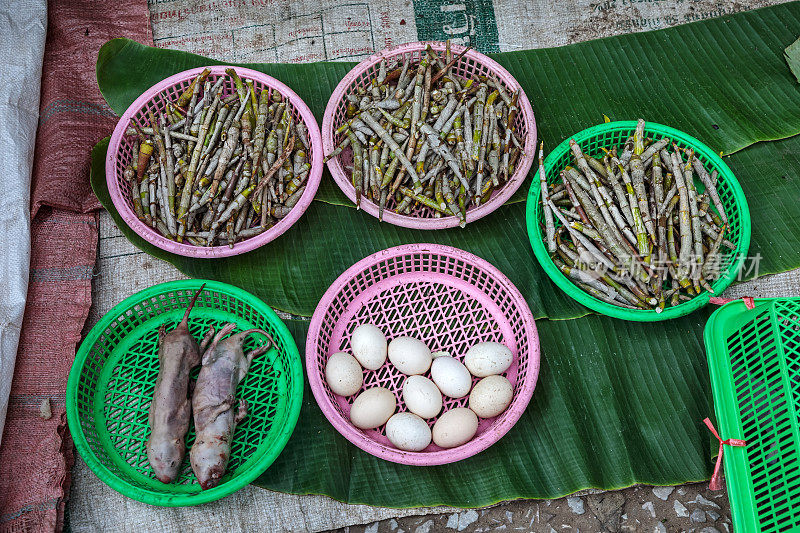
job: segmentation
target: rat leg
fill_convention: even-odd
[[[223,402],[218,405],[211,407],[206,408],[209,412],[209,421],[215,420],[219,415],[224,413],[230,410],[235,401],[234,395],[229,395]]]
[[[272,346],[272,342],[268,342],[263,345],[253,349],[253,350],[246,354],[247,362],[248,360],[248,365],[252,362],[253,358],[259,355],[266,353]]]
[[[165,327],[167,327],[163,324],[159,327],[157,335],[157,345],[159,352],[163,349],[162,348],[163,339],[165,335]]]
[[[248,413],[249,405],[247,401],[243,399],[240,399],[237,411],[235,415],[234,424],[237,424],[242,421],[246,417]]]
[[[214,336],[215,330],[213,325],[209,327],[209,328],[206,334],[205,334],[199,347],[201,354],[204,354],[206,348],[209,344]]]
[[[227,323],[216,335],[211,343],[207,346],[205,350],[202,354],[202,364],[205,366],[211,362],[211,357],[213,354],[217,345],[222,339],[225,336],[236,328],[236,324],[232,323]]]

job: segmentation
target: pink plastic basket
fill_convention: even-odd
[[[412,465],[428,466],[454,462],[475,455],[499,440],[517,421],[529,403],[536,384],[540,361],[539,340],[533,317],[526,302],[513,284],[496,268],[481,258],[452,247],[430,244],[411,244],[383,250],[360,261],[343,273],[324,294],[312,317],[306,345],[306,365],[312,392],[324,414],[337,430],[351,442],[370,454],[394,462]],[[453,449],[443,449],[432,443],[422,452],[407,452],[395,448],[385,436],[385,426],[372,430],[360,430],[349,422],[350,407],[356,395],[347,398],[332,394],[325,380],[324,369],[329,355],[337,351],[350,351],[350,337],[356,326],[368,322],[382,329],[389,339],[404,335],[419,337],[433,350],[446,350],[462,362],[467,349],[476,343],[490,340],[505,343],[512,351],[515,359],[505,375],[514,387],[514,396],[508,409],[498,417],[479,420],[477,435],[469,442]],[[397,397],[398,411],[406,411],[401,392],[405,376],[388,362],[376,371],[365,371],[362,391],[377,386],[388,387]],[[460,399],[445,398],[443,412],[456,407],[466,407],[469,400],[465,397]]]
[[[524,141],[524,149],[519,159],[514,173],[506,184],[494,193],[487,203],[468,209],[466,215],[467,224],[491,213],[506,202],[524,181],[534,160],[537,135],[536,123],[530,102],[516,79],[498,63],[486,56],[470,49],[453,68],[455,73],[464,77],[494,74],[508,92],[519,90],[518,114],[513,129]],[[376,76],[380,61],[409,56],[413,64],[418,63],[428,44],[439,53],[445,50],[446,43],[432,41],[410,43],[383,50],[362,61],[347,74],[337,86],[328,102],[322,124],[323,147],[326,154],[331,153],[344,138],[344,134],[334,135],[336,130],[344,123],[346,109],[345,96],[360,86],[365,86]],[[453,216],[434,218],[434,211],[429,208],[420,206],[407,216],[384,210],[383,220],[398,226],[429,230],[456,227],[460,221],[458,217]],[[356,202],[355,189],[351,181],[350,173],[343,168],[347,164],[352,164],[352,150],[348,147],[338,156],[326,162],[334,180],[351,201]],[[377,218],[379,209],[377,204],[362,197],[360,204],[364,211]],[[455,56],[465,48],[455,45],[450,45]],[[386,207],[394,207],[394,199],[389,199]]]
[[[320,132],[316,120],[308,107],[296,93],[283,83],[263,73],[247,68],[223,66],[207,67],[211,72],[208,79],[213,82],[225,74],[226,68],[234,68],[241,78],[253,80],[255,88],[279,92],[284,98],[295,119],[303,122],[308,130],[311,166],[304,193],[289,214],[272,227],[258,236],[236,243],[232,248],[228,246],[200,247],[185,243],[178,243],[164,237],[138,219],[132,208],[130,188],[123,175],[124,169],[133,160],[134,137],[125,135],[125,131],[133,122],[143,127],[147,125],[147,111],[162,112],[168,100],[176,98],[190,83],[192,79],[203,71],[203,67],[180,72],[154,85],[133,102],[120,119],[112,135],[106,156],[106,175],[109,192],[114,205],[128,226],[150,243],[169,252],[185,256],[203,258],[217,258],[240,254],[257,248],[273,240],[282,234],[297,221],[310,204],[318,188],[323,168]],[[236,91],[233,82],[229,80],[222,87],[224,97]]]

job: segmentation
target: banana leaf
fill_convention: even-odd
[[[638,483],[665,485],[707,479],[711,472],[713,447],[701,420],[713,412],[707,366],[702,343],[702,329],[710,311],[702,311],[667,323],[637,324],[596,316],[564,321],[537,321],[542,360],[538,383],[529,406],[513,429],[494,445],[474,457],[453,464],[433,467],[414,467],[392,463],[371,456],[346,441],[322,415],[307,384],[300,417],[292,437],[279,458],[254,484],[273,490],[301,494],[324,494],[341,501],[391,507],[442,506],[477,507],[517,498],[555,498],[586,488],[618,489]],[[286,321],[303,354],[308,321]]]
[[[310,316],[323,293],[341,273],[363,257],[388,247],[415,242],[429,242],[451,245],[474,253],[498,267],[522,292],[536,318],[566,319],[584,315],[591,312],[568,298],[550,281],[533,256],[525,224],[525,204],[521,202],[503,206],[494,213],[462,229],[458,228],[436,232],[406,229],[380,223],[362,211],[315,201],[294,226],[278,239],[254,251],[230,258],[207,260],[181,257],[156,248],[134,233],[122,220],[110,199],[105,178],[106,139],[97,145],[92,153],[91,183],[95,193],[125,236],[135,245],[149,254],[166,260],[191,277],[210,278],[231,283],[249,290],[276,308],[298,315]],[[751,260],[746,261],[742,274],[743,279],[789,270],[800,266],[800,196],[800,135],[785,140],[756,144],[727,158],[749,199],[752,222]]]
[[[728,160],[751,201],[754,232],[751,251],[763,253],[757,271],[751,271],[746,277],[783,271],[800,265],[800,249],[796,235],[790,228],[800,220],[798,197],[796,142],[757,144],[745,152],[740,150],[760,140],[779,139],[800,132],[800,92],[784,58],[783,50],[800,32],[800,4],[792,3],[659,31],[621,36],[564,47],[493,55],[519,79],[535,108],[540,135],[549,147],[574,132],[601,121],[603,112],[614,119],[643,117],[684,129],[722,152],[738,152]],[[326,169],[317,200],[288,234],[258,250],[235,258],[207,261],[183,258],[155,249],[124,227],[103,189],[103,151],[99,146],[94,155],[92,183],[98,196],[131,241],[149,253],[170,262],[190,277],[212,277],[249,289],[278,309],[308,317],[328,285],[354,262],[385,247],[412,242],[435,242],[460,247],[487,259],[507,274],[526,296],[536,317],[566,319],[585,315],[589,310],[563,297],[537,265],[527,240],[523,204],[529,182],[500,210],[463,230],[425,232],[393,227],[356,210],[333,183]],[[109,104],[120,115],[142,91],[168,75],[193,67],[219,62],[184,52],[147,47],[126,39],[113,39],[100,49],[97,66],[98,85]],[[332,90],[352,65],[347,63],[318,63],[302,65],[259,64],[247,65],[270,74],[292,86],[309,105],[319,121]],[[340,228],[333,238],[327,228]],[[298,280],[290,285],[275,281]]]
[[[296,493],[321,493],[346,502],[397,507],[444,504],[471,508],[513,498],[553,498],[586,488],[618,489],[635,483],[670,484],[709,478],[714,447],[700,420],[712,413],[708,375],[702,344],[702,330],[711,309],[665,323],[635,324],[598,316],[537,322],[543,356],[538,385],[531,403],[518,424],[497,444],[473,458],[451,465],[429,468],[409,467],[378,460],[351,445],[324,419],[308,389],[293,438],[274,465],[256,482],[265,488]],[[520,80],[536,110],[540,136],[549,146],[608,115],[613,119],[644,118],[678,127],[732,157],[727,159],[749,197],[753,226],[751,254],[761,254],[758,275],[800,267],[800,248],[796,231],[800,218],[800,136],[772,142],[800,132],[800,95],[782,52],[800,34],[800,6],[794,3],[651,33],[623,36],[554,49],[494,55]],[[128,239],[147,252],[170,261],[188,275],[224,280],[252,291],[273,306],[300,315],[309,315],[327,286],[350,264],[379,249],[408,242],[434,242],[453,245],[480,255],[500,268],[522,291],[537,318],[574,318],[587,313],[552,285],[535,262],[525,232],[523,202],[512,203],[463,230],[421,232],[388,226],[351,208],[326,175],[318,199],[286,235],[255,252],[225,260],[197,261],[166,254],[148,245],[123,224],[109,199],[103,174],[107,139],[93,149],[91,181],[95,192]],[[110,106],[119,113],[148,86],[174,72],[216,62],[186,53],[147,48],[130,41],[114,40],[102,48],[98,62],[98,82]],[[329,93],[351,64],[251,65],[280,79],[296,89],[320,119]],[[303,353],[307,322],[292,319],[289,325]]]
[[[554,48],[490,54],[518,80],[533,105],[540,137],[551,148],[573,133],[602,121],[604,113],[613,120],[644,118],[686,131],[726,155],[759,141],[782,139],[800,132],[800,97],[793,74],[787,69],[783,50],[800,35],[800,3],[795,2],[650,32],[623,35]],[[145,90],[168,76],[187,69],[222,62],[185,52],[147,47],[126,39],[112,39],[101,48],[96,67],[99,88],[111,108],[119,115]],[[306,64],[243,64],[278,78],[292,88],[307,103],[320,124],[331,92],[355,63],[343,62],[321,62]]]
[[[799,83],[800,81],[800,38],[786,48],[784,54],[785,59],[791,71]]]

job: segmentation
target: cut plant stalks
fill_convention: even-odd
[[[445,51],[436,52],[429,45],[417,62],[405,58],[382,60],[373,73],[373,78],[346,95],[345,123],[335,132],[339,143],[324,159],[335,157],[347,149],[352,155],[351,182],[355,190],[357,208],[365,197],[379,207],[379,220],[388,211],[408,216],[425,210],[437,217],[456,216],[462,227],[466,224],[468,210],[484,203],[508,182],[520,157],[523,141],[513,129],[518,110],[519,92],[509,93],[495,78],[483,76],[463,77],[454,69],[465,52],[448,58]]]
[[[573,161],[559,172],[560,180],[548,183],[541,160],[539,175],[543,215],[541,225],[546,247],[554,263],[575,284],[594,297],[620,307],[660,311],[693,298],[704,291],[713,292],[712,286],[724,270],[720,260],[720,247],[733,248],[732,243],[725,238],[728,216],[724,211],[715,180],[692,150],[680,148],[668,138],[645,139],[645,121],[640,119],[633,135],[622,145],[611,149],[603,148],[601,154],[588,154],[573,140],[569,141]]]
[[[188,89],[167,102],[159,116],[149,112],[142,125],[132,124],[125,131],[126,135],[136,137],[136,156],[124,174],[134,197],[134,210],[138,218],[166,238],[196,246],[228,246],[259,235],[288,215],[303,193],[310,169],[308,131],[302,123],[298,123],[280,93],[273,89],[258,90],[252,80],[240,78],[234,69],[227,69],[226,74],[211,84],[208,68],[190,82]],[[224,97],[222,88],[226,84],[236,87],[233,94]]]

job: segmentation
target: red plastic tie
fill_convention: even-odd
[[[724,445],[742,447],[746,446],[746,441],[738,439],[730,439],[722,440],[709,418],[705,418],[703,422],[709,429],[719,442],[719,450],[715,466],[709,485],[709,489],[714,491],[722,489],[721,476],[721,471],[723,455]]]
[[[720,297],[711,297],[709,300],[710,303],[717,305],[723,305],[736,300],[728,298]],[[755,308],[754,297],[746,296],[741,298],[747,308],[751,310]]]

